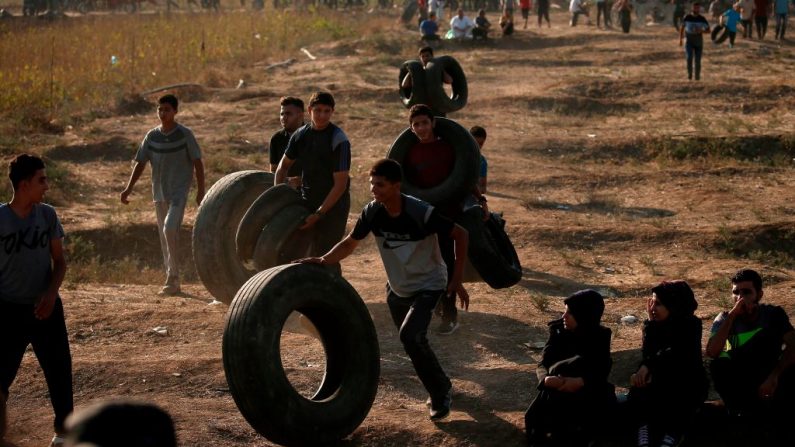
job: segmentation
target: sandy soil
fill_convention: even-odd
[[[384,275],[373,243],[367,243],[343,265],[344,274],[367,303],[377,327],[382,351],[382,372],[378,395],[368,418],[343,445],[408,445],[475,446],[522,445],[523,413],[531,399],[538,351],[529,347],[546,339],[546,322],[561,314],[562,298],[579,289],[593,286],[608,297],[604,322],[614,330],[614,383],[625,387],[640,348],[640,325],[619,325],[622,315],[642,315],[649,288],[663,279],[684,278],[696,289],[705,330],[729,298],[727,277],[740,266],[759,268],[769,282],[766,299],[794,313],[793,248],[793,122],[795,53],[791,44],[739,40],[736,48],[705,46],[703,81],[686,81],[683,54],[671,25],[635,28],[630,35],[589,26],[569,28],[564,15],[555,13],[551,29],[518,30],[515,37],[478,45],[447,44],[436,53],[456,56],[469,76],[470,100],[466,109],[450,116],[466,126],[482,125],[490,132],[484,152],[489,162],[489,194],[491,209],[503,211],[525,271],[522,282],[509,290],[491,290],[483,284],[469,285],[473,303],[458,332],[448,337],[431,335],[431,342],[456,387],[451,418],[436,425],[427,419],[424,391],[399,343],[383,298]],[[86,283],[72,278],[63,292],[74,365],[75,400],[78,408],[100,397],[125,396],[156,402],[174,415],[182,446],[263,446],[271,444],[251,429],[236,408],[224,379],[220,346],[226,305],[208,305],[212,299],[191,271],[185,297],[157,298],[158,278],[143,286],[139,277],[116,284]],[[311,49],[315,62],[296,54],[298,62],[284,69],[263,71],[261,62],[238,76],[248,81],[245,90],[207,88],[184,95],[179,119],[195,131],[203,148],[212,181],[234,170],[266,167],[265,142],[278,125],[278,98],[286,93],[307,97],[316,89],[330,90],[337,98],[335,121],[346,131],[354,148],[352,220],[367,200],[366,170],[407,124],[396,93],[397,64],[413,57],[418,44],[413,33],[397,28],[375,39],[331,43]],[[122,209],[116,198],[128,175],[135,145],[157,119],[151,115],[120,114],[67,129],[63,135],[30,137],[33,148],[69,165],[69,183],[80,187],[59,210],[67,232],[97,242],[97,252],[112,260],[137,249],[151,268],[159,268],[146,176],[139,182],[133,207]],[[51,435],[51,413],[44,380],[30,352],[10,393],[10,438],[21,446],[44,446]],[[298,350],[284,353],[298,388],[316,384],[323,371],[322,349],[307,342]],[[713,155],[676,158],[696,146]],[[186,220],[186,237],[196,212],[192,206]],[[168,336],[153,333],[155,326],[167,326]]]

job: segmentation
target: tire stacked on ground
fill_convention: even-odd
[[[380,355],[376,331],[366,306],[351,285],[341,277],[319,266],[298,264],[279,266],[256,274],[241,287],[227,313],[222,347],[224,369],[231,393],[240,411],[253,428],[271,441],[286,445],[325,445],[340,440],[355,430],[368,414],[376,394],[380,368]],[[315,395],[308,399],[300,395],[292,386],[286,376],[280,356],[280,336],[286,319],[293,312],[299,312],[308,318],[317,329],[326,353],[326,368],[323,381]]]
[[[256,272],[242,262],[236,250],[235,237],[239,222],[255,199],[265,191],[272,187],[274,181],[273,174],[262,171],[249,170],[232,173],[222,178],[209,189],[199,208],[192,234],[193,257],[199,277],[211,295],[221,302],[230,303],[240,287]]]
[[[468,97],[468,86],[465,74],[457,60],[450,56],[441,56],[430,60],[425,68],[420,62],[415,60],[403,62],[399,72],[398,88],[403,105],[408,108],[416,104],[425,104],[431,107],[436,115],[442,115],[460,110],[466,105]],[[452,78],[452,96],[448,96],[443,85],[443,75],[446,71]],[[412,87],[408,89],[402,86],[403,79],[409,72],[412,77]]]

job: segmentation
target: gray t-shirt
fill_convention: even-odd
[[[20,304],[34,304],[46,290],[50,282],[52,271],[52,263],[50,251],[50,240],[64,239],[64,231],[53,207],[45,204],[36,204],[30,214],[24,219],[15,214],[8,204],[0,204],[0,274],[0,300]]]
[[[173,130],[164,134],[158,126],[147,133],[140,146],[134,160],[140,163],[151,162],[152,168],[152,192],[154,201],[185,201],[189,192],[193,175],[193,161],[201,158],[201,153],[197,142],[191,130],[179,123]]]

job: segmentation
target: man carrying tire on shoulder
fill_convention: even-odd
[[[427,65],[434,57],[433,47],[427,46],[419,49],[418,54],[423,67],[427,69]],[[410,72],[406,74],[401,83],[401,87],[405,89],[410,89],[413,84],[413,80]],[[443,77],[442,82],[445,84],[452,84],[453,80],[452,76],[444,70],[443,73]]]
[[[374,200],[365,206],[352,232],[322,257],[302,259],[297,262],[334,265],[351,255],[360,242],[372,231],[387,274],[387,301],[393,321],[399,329],[400,340],[411,360],[417,374],[429,394],[430,418],[437,421],[449,415],[452,398],[452,385],[442,368],[428,342],[427,331],[435,307],[441,296],[455,296],[455,290],[460,290],[468,242],[468,234],[463,228],[442,216],[433,206],[413,197],[401,193],[402,172],[400,164],[393,160],[383,159],[375,163],[370,172],[370,189]],[[447,268],[440,252],[437,237],[443,234],[455,243],[452,269]],[[468,295],[460,294],[462,308],[468,308]],[[453,275],[448,278],[450,269]]]
[[[437,137],[434,131],[435,120],[433,112],[427,105],[418,104],[409,109],[409,121],[411,130],[419,141],[408,150],[403,166],[406,179],[413,185],[423,189],[435,187],[451,175],[455,161],[455,150],[451,144]],[[438,334],[447,335],[451,334],[459,327],[455,293],[461,294],[468,302],[468,294],[462,285],[453,290],[451,294],[442,298],[437,311],[442,320],[437,330]],[[434,204],[443,216],[454,221],[462,215],[465,198],[470,194],[475,196],[478,202],[483,208],[485,217],[489,215],[485,197],[479,190],[477,184],[473,184],[468,191],[463,191],[460,197],[452,197],[445,203]],[[447,266],[449,279],[453,277],[454,251],[453,240],[446,234],[439,234],[438,240],[442,256]]]
[[[269,148],[270,172],[275,172],[284,154],[291,136],[298,128],[304,125],[304,103],[300,98],[289,96],[280,98],[280,122],[282,128],[271,136]],[[300,187],[301,182],[300,178],[301,170],[300,162],[295,162],[288,171],[288,184],[295,188]]]
[[[302,179],[301,192],[307,207],[313,212],[306,219],[300,230],[314,229],[312,254],[327,253],[344,234],[350,208],[349,173],[351,158],[351,145],[345,133],[331,122],[336,100],[328,92],[315,92],[310,99],[308,108],[311,122],[301,127],[292,134],[275,174],[275,185],[286,183],[291,166],[299,160],[302,165],[301,175]]]

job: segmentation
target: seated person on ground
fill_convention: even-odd
[[[713,383],[731,417],[754,417],[771,422],[774,428],[779,427],[783,435],[792,436],[793,405],[795,395],[795,330],[783,308],[768,304],[759,304],[763,296],[762,278],[755,270],[741,269],[731,278],[734,307],[729,311],[723,311],[715,318],[705,353],[713,359],[710,366]]]
[[[422,21],[419,26],[422,40],[438,40],[441,38],[438,34],[439,27],[436,21],[436,12],[430,12],[428,18]]]
[[[475,27],[472,31],[473,38],[486,40],[491,27],[491,24],[487,18],[484,9],[480,9],[478,15],[475,20]]]
[[[594,290],[583,290],[573,294],[564,301],[566,309],[562,317],[549,323],[550,334],[543,351],[541,361],[536,370],[539,392],[525,414],[526,434],[531,445],[552,441],[558,445],[587,445],[603,421],[607,420],[605,415],[615,401],[614,386],[607,381],[612,365],[610,350],[611,330],[601,325],[600,321],[604,310],[604,301],[602,296]]]
[[[701,350],[702,321],[693,314],[698,305],[692,290],[686,281],[664,281],[651,290],[652,296],[647,303],[648,319],[643,323],[642,360],[638,369],[630,378],[629,406],[637,429],[637,446],[642,447],[655,446],[670,447],[679,445],[693,418],[706,397],[708,385],[702,361]]]
[[[503,36],[509,36],[513,34],[514,30],[513,18],[506,14],[503,14],[500,19],[499,24],[501,28]]]
[[[456,16],[451,19],[450,26],[452,32],[453,38],[460,40],[472,38],[472,31],[476,24],[467,16],[465,15],[463,9],[459,8]]]

